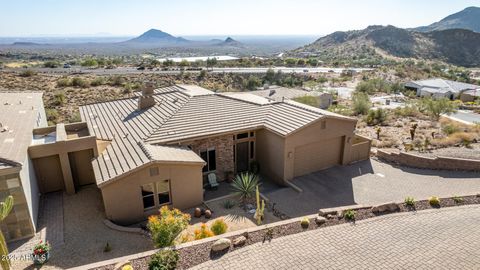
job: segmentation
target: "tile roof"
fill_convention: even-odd
[[[164,144],[228,133],[233,133],[251,129],[266,128],[284,137],[306,125],[326,116],[355,121],[354,119],[339,115],[292,101],[282,102],[269,102],[265,103],[263,98],[237,95],[233,96],[218,94],[196,86],[173,86],[154,90],[154,97],[157,102],[153,107],[140,111],[136,110],[138,97],[124,99],[81,106],[80,113],[83,120],[87,122],[90,130],[99,139],[112,141],[103,154],[93,161],[97,183],[102,183],[143,165],[153,160],[168,162],[202,162],[196,153],[189,150],[168,147]],[[161,143],[165,146],[156,146]]]
[[[42,98],[42,92],[0,92],[0,169],[16,166],[20,166],[25,160],[27,156],[28,147],[31,145],[33,136],[32,131],[34,128],[47,126],[47,123]]]
[[[450,92],[458,94],[459,93],[466,90],[480,89],[480,86],[476,85],[459,82],[437,78],[421,80],[407,83],[408,86],[412,86],[415,85],[419,87],[423,90],[432,93],[438,92],[439,93],[445,93]]]

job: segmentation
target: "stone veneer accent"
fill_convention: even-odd
[[[406,166],[410,167],[426,169],[447,170],[455,170],[476,171],[480,171],[480,160],[462,159],[457,158],[439,157],[432,158],[403,152],[390,152],[382,150],[377,150],[377,157],[384,160]]]
[[[234,150],[233,152],[234,142],[233,135],[226,135],[204,139],[199,140],[187,143],[183,143],[183,145],[187,145],[191,147],[193,151],[199,155],[201,151],[203,151],[214,148],[216,151],[216,170],[215,172],[219,181],[224,181],[226,178],[226,172],[234,172],[235,168],[234,157]]]

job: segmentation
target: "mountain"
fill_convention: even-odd
[[[423,32],[427,32],[439,30],[456,29],[465,29],[470,30],[476,32],[480,32],[480,7],[469,7],[459,12],[448,16],[440,21],[427,26],[419,27],[412,30]]]
[[[230,37],[227,37],[225,40],[218,44],[216,45],[222,46],[239,47],[244,47],[244,45],[240,42]]]
[[[149,44],[170,45],[175,45],[182,44],[190,42],[189,41],[183,38],[179,37],[172,36],[172,35],[157,29],[151,29],[136,38],[134,38],[126,41],[125,43]]]
[[[413,58],[431,60],[438,60],[457,65],[470,67],[473,66],[480,66],[480,34],[469,30],[459,29],[452,29],[422,33],[394,27],[395,26],[370,26],[365,29],[345,32],[337,32],[321,38],[310,44],[290,52],[291,55],[300,56],[317,55],[321,59],[325,61],[339,61],[343,60],[352,61],[366,60],[363,62],[373,62],[377,63],[383,59],[388,58]]]

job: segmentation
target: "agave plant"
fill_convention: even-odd
[[[239,196],[244,203],[247,199],[252,198],[255,193],[257,185],[258,185],[258,175],[247,172],[244,172],[246,173],[237,174],[234,180],[231,185],[232,185],[233,193]]]
[[[0,255],[2,258],[0,262],[0,264],[3,270],[9,270],[10,268],[10,261],[8,258],[8,254],[9,254],[7,245],[4,237],[2,232],[0,230]],[[12,209],[13,205],[13,198],[12,196],[8,196],[5,201],[6,202],[0,202],[0,221],[3,221],[8,215]]]

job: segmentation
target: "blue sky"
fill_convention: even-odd
[[[401,27],[411,27],[429,24],[468,6],[480,6],[480,0],[222,0],[59,0],[0,0],[1,13],[0,18],[0,36],[21,36],[58,35],[73,36],[106,33],[113,35],[137,35],[151,28],[157,28],[175,35],[294,35],[321,35],[340,30],[360,29],[372,24],[390,24]]]

